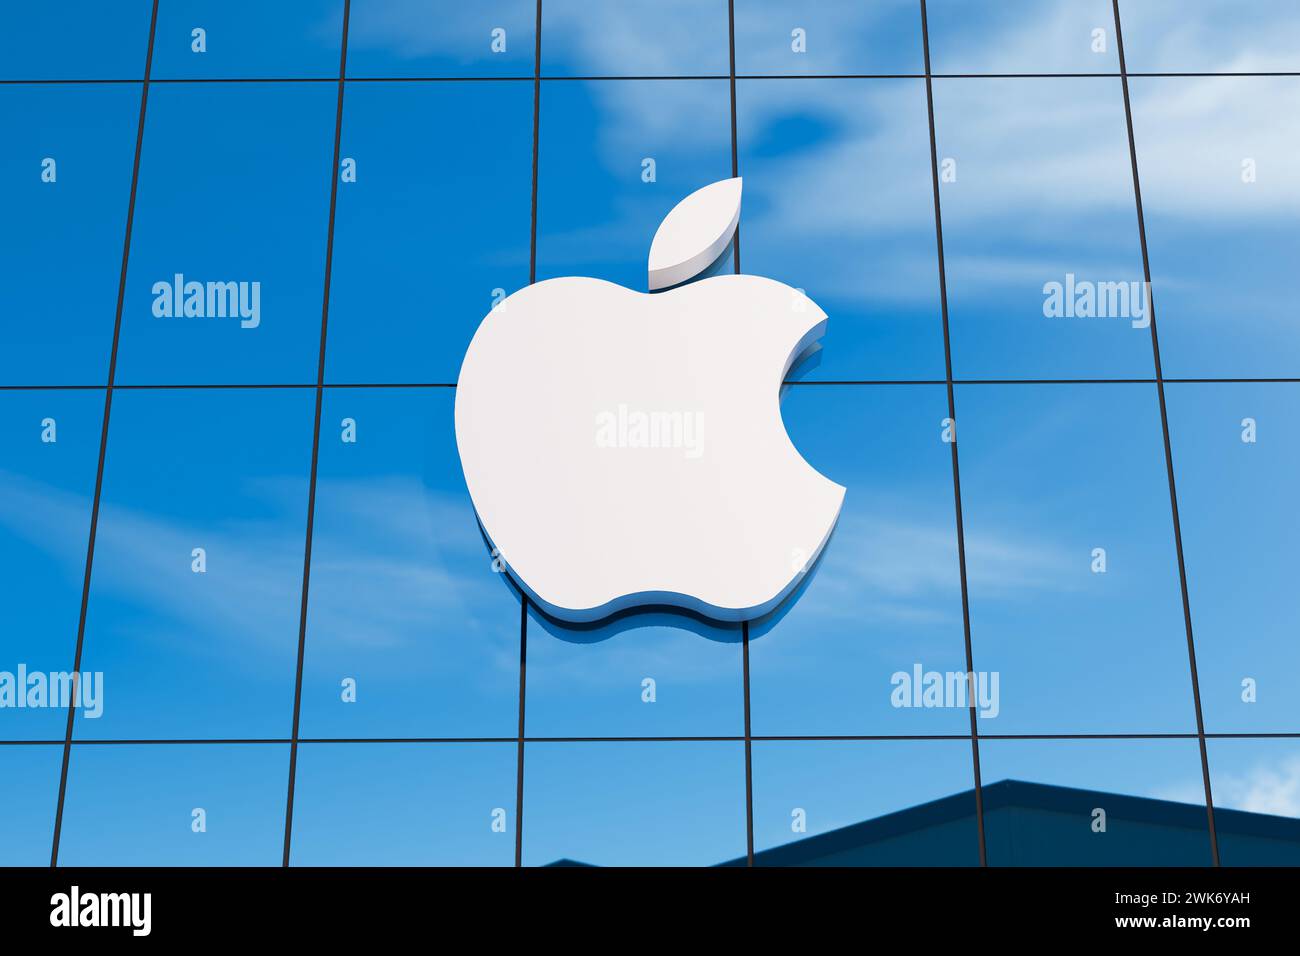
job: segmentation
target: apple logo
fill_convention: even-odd
[[[838,519],[845,490],[804,462],[786,434],[779,407],[781,386],[791,366],[815,349],[826,328],[826,314],[799,290],[759,276],[723,274],[690,283],[726,250],[739,221],[742,182],[739,178],[708,184],[679,203],[662,222],[650,246],[648,295],[590,277],[553,278],[522,288],[492,307],[477,329],[463,360],[455,395],[456,441],[468,489],[483,531],[505,568],[539,609],[560,620],[586,623],[638,605],[671,605],[727,622],[754,619],[777,607],[812,567]]]

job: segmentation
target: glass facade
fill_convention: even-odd
[[[0,290],[0,865],[379,865],[1300,864],[1300,619],[1287,551],[1300,532],[1292,492],[1300,473],[1300,328],[1285,277],[1300,254],[1300,9],[1286,0],[1013,0],[616,0],[319,0],[274,5],[247,0],[60,0],[1,13]],[[538,613],[486,544],[463,480],[452,427],[456,378],[469,338],[493,304],[534,280],[585,274],[644,291],[649,240],[668,210],[697,187],[742,175],[745,213],[723,266],[803,288],[830,316],[822,351],[784,384],[781,411],[792,441],[811,466],[848,489],[836,533],[795,595],[763,620],[727,625],[657,607],[578,627]]]

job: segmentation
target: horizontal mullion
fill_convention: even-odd
[[[518,744],[518,736],[376,737],[300,737],[297,743],[309,745],[334,744]],[[72,746],[264,745],[290,745],[292,738],[130,738],[72,739]],[[721,742],[744,743],[744,735],[642,736],[524,736],[523,743],[590,743]],[[977,734],[978,740],[1135,740],[1198,739],[1197,733],[1108,732],[1104,733],[1063,733]],[[766,742],[903,741],[970,741],[970,734],[940,734],[784,735],[758,735],[750,735],[750,741]],[[1288,732],[1206,732],[1206,739],[1300,739],[1300,731]],[[32,739],[28,740],[0,740],[0,746],[64,746],[63,739]]]

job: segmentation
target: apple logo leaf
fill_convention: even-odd
[[[737,177],[712,183],[693,192],[675,206],[662,221],[653,238],[648,259],[649,290],[654,291],[676,286],[698,275],[714,262],[731,241],[739,222],[743,178]]]

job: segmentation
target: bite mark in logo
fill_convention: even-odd
[[[631,607],[670,604],[725,621],[749,620],[771,611],[798,585],[823,548],[838,518],[845,489],[814,470],[793,447],[780,416],[780,388],[790,368],[816,347],[826,328],[826,315],[810,299],[780,282],[757,276],[724,274],[685,284],[708,268],[728,246],[740,219],[741,179],[708,184],[676,205],[656,231],[648,260],[649,295],[586,276],[544,280],[514,293],[483,319],[462,362],[455,399],[456,440],[467,485],[483,531],[517,583],[542,610],[565,621],[592,621]],[[642,449],[662,447],[667,435],[685,454],[648,454]],[[593,441],[592,422],[604,436]]]

